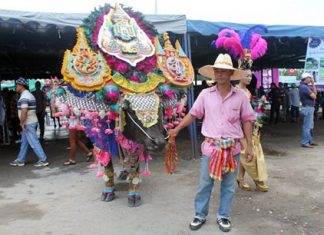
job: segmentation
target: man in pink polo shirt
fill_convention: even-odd
[[[253,110],[247,97],[242,91],[232,86],[229,80],[236,80],[243,76],[244,71],[233,68],[232,61],[228,54],[220,54],[213,65],[207,65],[199,69],[199,73],[205,76],[217,81],[216,85],[212,87],[204,89],[199,95],[192,108],[180,124],[176,128],[169,131],[170,135],[176,136],[180,130],[187,126],[197,118],[203,120],[201,133],[205,136],[205,140],[201,146],[202,155],[200,177],[197,193],[195,199],[195,215],[194,219],[190,224],[190,230],[198,230],[206,221],[208,213],[210,198],[215,179],[221,181],[220,200],[217,218],[217,222],[221,231],[226,232],[231,230],[230,214],[235,188],[235,183],[238,171],[239,156],[241,149],[240,139],[245,137],[247,141],[247,146],[246,155],[247,161],[251,161],[253,156],[252,145],[252,122],[256,120]]]

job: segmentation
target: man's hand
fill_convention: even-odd
[[[22,123],[20,123],[20,126],[22,130],[23,131],[27,130],[25,129],[25,125]]]
[[[178,128],[173,128],[175,129],[170,129],[168,132],[169,136],[176,137],[177,136],[179,132]]]
[[[245,151],[245,157],[247,162],[248,162],[252,161],[254,153],[253,152],[252,146],[248,147],[247,147]]]

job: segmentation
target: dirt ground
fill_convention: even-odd
[[[167,175],[164,170],[163,155],[155,156],[150,165],[152,176],[143,178],[142,190],[143,204],[137,208],[127,208],[127,184],[121,181],[117,185],[117,198],[109,203],[100,201],[100,195],[104,182],[95,176],[96,171],[88,169],[85,157],[80,151],[78,155],[78,163],[74,166],[62,166],[63,161],[68,158],[67,139],[45,141],[44,147],[51,164],[48,168],[37,169],[31,165],[37,159],[31,151],[28,156],[28,164],[23,167],[10,167],[9,162],[15,159],[20,145],[0,146],[0,234],[13,235],[51,235],[124,234],[162,235],[167,234],[177,235],[194,234],[223,234],[218,228],[215,222],[218,202],[219,184],[215,184],[215,189],[210,204],[210,213],[206,224],[197,232],[190,231],[188,225],[194,214],[193,201],[197,185],[200,159],[184,160],[191,158],[190,142],[185,130],[177,141],[179,154],[182,159],[178,164],[178,172],[173,175]],[[315,140],[321,145],[313,149],[304,149],[299,146],[300,125],[296,123],[282,123],[264,126],[262,140],[268,168],[270,192],[264,193],[255,191],[245,192],[237,188],[232,211],[232,229],[229,234],[237,235],[254,234],[266,235],[285,234],[324,234],[324,173],[323,169],[324,147],[324,121],[320,120],[315,123]],[[252,184],[252,180],[246,176],[247,181]]]

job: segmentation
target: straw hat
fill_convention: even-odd
[[[213,65],[206,65],[199,69],[198,71],[202,76],[215,80],[214,68],[216,68],[230,70],[234,71],[233,75],[231,76],[231,80],[240,80],[241,78],[246,76],[246,72],[242,70],[233,68],[233,64],[231,58],[229,54],[219,54],[215,61]]]

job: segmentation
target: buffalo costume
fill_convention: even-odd
[[[57,88],[63,91],[54,97],[56,106],[60,111],[55,115],[62,116],[72,113],[69,117],[69,128],[76,128],[84,131],[94,144],[94,151],[98,164],[98,171],[97,176],[102,178],[105,182],[105,187],[102,193],[102,201],[110,201],[115,198],[114,177],[114,171],[111,156],[119,156],[123,167],[123,171],[120,177],[129,180],[128,206],[138,206],[141,201],[139,186],[141,181],[140,175],[151,175],[147,164],[151,157],[148,150],[156,151],[165,145],[165,132],[179,124],[186,111],[186,87],[190,86],[194,78],[194,72],[190,61],[177,41],[174,48],[170,41],[168,34],[158,35],[152,25],[144,21],[142,14],[117,4],[113,6],[107,4],[92,12],[77,31],[77,42],[72,51],[68,50],[65,53],[61,72],[66,83]],[[173,173],[176,154],[173,142],[173,148],[169,148],[168,173]],[[141,159],[145,166],[141,174],[139,169]]]

